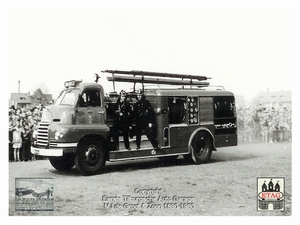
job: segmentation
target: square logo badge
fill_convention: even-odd
[[[54,198],[53,191],[54,189],[53,178],[15,178],[15,211],[54,211]]]
[[[257,178],[257,210],[260,211],[273,211],[271,210],[284,211],[285,209],[285,181],[283,177],[261,177]]]

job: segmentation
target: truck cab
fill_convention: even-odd
[[[84,83],[81,81],[72,80],[72,81],[65,82],[65,88],[60,94],[53,106],[43,112],[42,118],[37,131],[37,135],[35,136],[31,151],[34,154],[48,157],[53,167],[59,170],[66,170],[72,168],[75,163],[76,154],[78,147],[83,145],[93,139],[102,144],[104,148],[109,148],[107,140],[110,134],[110,130],[107,124],[106,105],[103,88],[100,84],[94,83]],[[90,149],[87,153],[87,158],[86,163],[92,165],[97,158],[98,154],[97,151]]]

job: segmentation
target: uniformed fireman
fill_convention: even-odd
[[[140,149],[141,141],[141,136],[144,130],[148,139],[151,143],[154,148],[158,148],[158,143],[156,137],[156,128],[155,115],[150,103],[148,100],[146,100],[145,96],[142,90],[137,91],[137,101],[134,105],[133,110],[133,114],[136,120],[136,141],[137,149]]]
[[[119,130],[121,130],[123,135],[124,144],[126,149],[131,150],[129,142],[129,130],[131,126],[132,122],[132,110],[130,105],[127,101],[127,93],[123,90],[122,90],[116,102],[113,107],[115,118],[113,128],[113,139],[114,143],[117,147],[118,150],[119,148]]]

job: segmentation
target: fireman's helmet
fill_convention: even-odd
[[[126,97],[127,94],[126,91],[122,90],[121,89],[120,96]]]

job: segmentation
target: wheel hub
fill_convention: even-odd
[[[86,150],[85,156],[86,158],[86,163],[89,165],[93,165],[97,164],[99,157],[99,153],[95,147],[91,146]]]
[[[197,147],[196,146],[196,151],[195,151],[197,154],[198,155],[202,157],[203,157],[207,154],[208,150],[207,144],[205,140],[203,139],[199,141]]]

